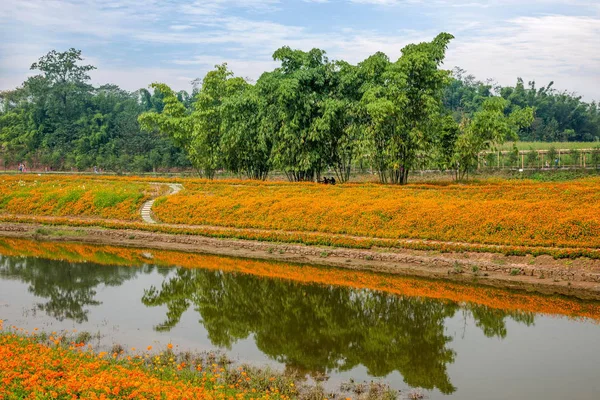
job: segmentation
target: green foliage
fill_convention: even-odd
[[[480,109],[484,101],[496,93],[508,101],[507,113],[517,109],[525,109],[529,107],[535,109],[535,118],[530,125],[519,129],[518,134],[520,140],[527,141],[543,142],[586,141],[590,142],[600,140],[600,111],[597,102],[586,103],[582,101],[580,96],[564,91],[558,91],[553,88],[554,81],[543,87],[537,89],[535,81],[528,82],[527,87],[522,79],[518,79],[515,87],[498,87],[489,82],[479,82],[471,75],[466,75],[466,71],[456,68],[453,72],[454,77],[444,93],[444,104],[458,122],[464,114],[471,116]]]
[[[437,36],[432,42],[406,46],[398,60],[392,64],[383,53],[377,53],[356,66],[343,62],[330,62],[322,49],[313,49],[307,52],[286,47],[279,48],[272,56],[282,65],[273,71],[264,73],[254,86],[239,78],[232,77],[225,64],[208,73],[190,108],[186,107],[166,85],[154,83],[153,88],[163,93],[164,110],[143,113],[139,119],[142,128],[148,131],[161,131],[183,147],[194,165],[211,178],[217,168],[224,167],[236,173],[243,173],[252,178],[264,180],[271,168],[281,169],[291,181],[318,180],[326,169],[333,169],[341,183],[349,180],[352,163],[370,161],[378,171],[382,182],[406,183],[409,171],[417,167],[438,142],[448,142],[448,137],[438,139],[438,132],[443,125],[441,101],[444,86],[448,80],[449,72],[438,70],[452,36],[444,33]],[[446,126],[446,134],[456,135],[456,127]],[[451,156],[445,153],[446,162]]]
[[[514,87],[501,87],[489,82],[482,83],[458,68],[451,72],[441,69],[447,47],[454,36],[443,32],[431,41],[405,46],[397,60],[390,60],[384,53],[376,53],[356,65],[328,59],[324,50],[300,51],[284,46],[274,52],[273,57],[281,66],[265,73],[253,84],[233,75],[226,64],[218,65],[201,80],[195,80],[193,93],[175,91],[160,82],[130,94],[113,85],[92,87],[88,74],[95,67],[82,64],[81,51],[73,49],[63,52],[52,51],[31,66],[41,74],[29,78],[16,90],[0,92],[0,160],[6,169],[24,161],[28,167],[61,170],[98,168],[118,172],[145,172],[192,166],[205,177],[212,178],[222,169],[254,179],[265,179],[273,168],[284,172],[291,181],[310,181],[335,173],[337,182],[348,182],[353,168],[377,170],[380,182],[406,184],[410,172],[420,168],[437,168],[454,171],[456,178],[462,178],[479,166],[495,167],[499,160],[494,153],[486,160],[481,152],[495,151],[507,140],[600,140],[600,111],[597,103],[586,104],[572,94],[554,91],[551,84],[538,90],[533,81],[526,86],[520,78]],[[527,155],[527,166],[534,166],[549,161],[553,165],[557,155],[550,151],[545,160],[534,159],[534,154]],[[512,152],[500,160],[500,165],[521,166],[520,154]],[[590,154],[591,165],[599,165],[598,156]],[[573,153],[567,160],[572,164],[577,155]]]
[[[489,97],[483,102],[481,110],[474,113],[471,119],[465,117],[461,122],[460,126],[461,134],[456,140],[454,161],[456,162],[459,180],[466,177],[469,172],[477,168],[479,154],[484,151],[491,150],[496,150],[497,146],[507,140],[511,139],[515,140],[518,130],[531,124],[534,114],[531,108],[513,110],[510,114],[506,115],[505,110],[509,103],[501,97]]]
[[[128,193],[117,193],[113,191],[100,191],[95,193],[94,198],[94,206],[99,209],[104,208],[109,208],[114,206],[130,198],[132,194]]]
[[[438,68],[443,61],[448,44],[454,36],[442,32],[430,43],[411,44],[402,49],[402,55],[396,62],[388,65],[381,78],[369,86],[362,99],[368,118],[365,125],[367,138],[374,156],[374,165],[378,170],[381,181],[404,184],[407,180],[409,172],[420,165],[433,148],[436,141],[436,134],[440,129],[443,90],[448,81],[449,73]]]
[[[597,168],[600,166],[600,146],[596,146],[598,147],[595,147],[591,155],[591,162],[594,167]]]
[[[538,156],[537,152],[535,152],[533,148],[528,149],[530,150],[527,154],[525,158],[525,162],[528,167],[535,167],[538,161]]]
[[[65,52],[52,51],[31,66],[32,70],[39,70],[40,74],[27,79],[20,88],[10,91],[0,92],[0,157],[4,167],[15,167],[17,163],[26,161],[29,168],[50,168],[54,170],[90,169],[94,166],[115,172],[136,170],[141,172],[159,168],[186,167],[190,164],[170,139],[161,137],[156,134],[147,135],[140,132],[136,119],[141,112],[149,110],[162,110],[160,93],[151,94],[144,90],[134,93],[128,93],[113,85],[105,85],[96,88],[89,84],[88,72],[96,68],[89,65],[79,65],[82,60],[80,50],[71,49]],[[156,156],[148,158],[148,153]]]

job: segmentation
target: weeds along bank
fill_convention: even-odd
[[[343,234],[390,239],[406,238],[499,245],[594,248],[600,246],[600,178],[591,178],[571,182],[553,183],[525,181],[487,181],[477,184],[414,184],[403,186],[368,184],[355,184],[328,186],[313,184],[296,184],[209,182],[190,182],[185,185],[186,190],[176,195],[158,199],[154,206],[154,214],[164,223],[179,224],[210,225],[228,227]]]
[[[0,213],[24,215],[97,217],[130,221],[140,220],[139,209],[144,202],[151,197],[159,194],[155,188],[145,183],[140,183],[125,179],[94,179],[90,177],[39,175],[27,175],[0,175]]]
[[[442,300],[477,306],[483,306],[507,312],[530,312],[548,315],[561,315],[576,318],[589,318],[600,322],[600,304],[563,297],[554,297],[436,280],[419,279],[396,275],[380,274],[364,271],[318,267],[288,263],[254,260],[163,250],[136,249],[105,245],[101,246],[69,243],[41,242],[18,239],[0,238],[0,255],[33,257],[73,262],[91,262],[103,265],[116,265],[132,267],[139,267],[149,264],[166,267],[197,268],[252,275],[272,279],[281,279],[306,284],[317,284],[375,290],[401,296],[418,297]]]

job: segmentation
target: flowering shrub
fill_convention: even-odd
[[[36,242],[26,240],[2,238],[0,242],[0,254],[16,256],[30,256],[74,262],[88,261],[103,264],[130,266],[140,266],[150,262],[160,266],[178,266],[188,268],[200,268],[250,274],[263,277],[290,280],[305,283],[316,283],[382,291],[404,296],[421,297],[452,301],[464,304],[475,304],[508,311],[517,310],[553,315],[564,315],[572,317],[585,317],[600,321],[600,305],[596,302],[584,302],[573,299],[546,296],[440,281],[410,278],[397,275],[381,274],[352,270],[315,267],[311,266],[231,258],[217,256],[160,250],[135,249],[112,246],[100,246],[68,243]],[[147,258],[150,251],[152,257],[151,261]]]
[[[90,178],[25,175],[21,176],[0,176],[0,212],[13,214],[98,217],[123,220],[139,220],[140,216],[138,211],[144,201],[150,198],[151,191],[149,184],[115,180],[94,180]]]
[[[490,181],[479,184],[464,185],[454,184],[439,185],[415,184],[402,187],[370,184],[356,184],[329,186],[308,183],[291,185],[287,184],[226,182],[189,182],[185,184],[186,190],[176,195],[160,199],[154,206],[154,212],[164,223],[203,225],[227,227],[354,235],[365,237],[396,239],[408,238],[454,242],[522,246],[575,247],[600,248],[600,178],[560,183],[542,183],[527,181]]]

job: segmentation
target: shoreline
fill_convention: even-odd
[[[439,279],[462,283],[474,284],[514,290],[531,291],[547,295],[558,294],[586,300],[600,300],[600,261],[587,259],[561,260],[546,256],[507,256],[500,254],[468,252],[452,252],[444,253],[433,251],[383,248],[359,249],[220,238],[214,238],[195,235],[169,234],[127,229],[110,229],[90,227],[75,227],[64,225],[48,225],[32,223],[1,223],[0,228],[0,237],[19,238],[48,241],[81,243],[178,251],[294,263],[359,270],[424,278]]]

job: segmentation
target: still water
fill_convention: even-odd
[[[109,347],[115,342],[127,347],[163,346],[170,342],[178,345],[180,350],[222,350],[235,360],[306,373],[311,376],[328,375],[327,387],[335,388],[345,380],[382,380],[398,389],[422,388],[429,399],[600,399],[600,326],[594,317],[571,317],[525,310],[506,310],[476,303],[395,294],[380,290],[284,279],[209,268],[187,268],[154,264],[150,261],[123,266],[126,256],[102,252],[103,263],[84,262],[82,254],[71,254],[66,261],[15,255],[15,249],[3,252],[0,242],[0,318],[9,326],[52,331],[72,329],[100,334],[96,347]],[[221,258],[223,265],[237,263],[235,259]],[[287,268],[270,262],[269,268]],[[546,299],[533,297],[533,305]],[[465,291],[480,290],[466,286]]]

